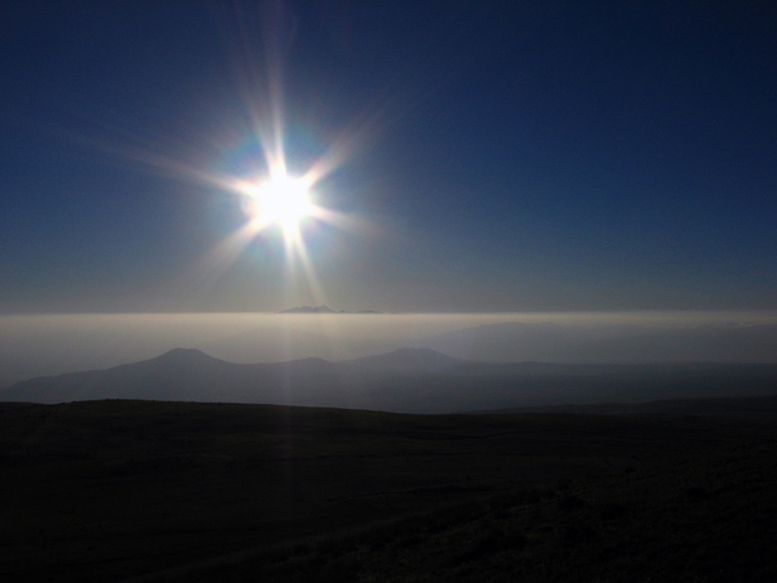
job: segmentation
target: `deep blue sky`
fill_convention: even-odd
[[[196,1],[12,2],[0,8],[0,306],[3,312],[265,311],[324,301],[338,310],[451,311],[777,309],[777,6],[769,2],[365,2],[214,2]],[[280,229],[267,229],[232,260],[212,258],[213,250],[246,222],[237,197],[202,179],[211,175],[246,177],[265,170],[256,128],[266,125],[273,79],[282,81],[284,136],[289,167],[301,173],[327,152],[344,152],[343,164],[316,185],[318,204],[363,222],[358,230],[346,230],[321,222],[304,225],[306,247],[320,286],[317,294],[300,262],[287,264]]]

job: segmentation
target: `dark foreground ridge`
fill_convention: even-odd
[[[540,414],[419,416],[347,410],[112,400],[66,404],[0,407],[0,498],[4,502],[0,534],[0,577],[4,582],[151,581],[534,581],[627,580],[688,581],[775,580],[772,546],[777,534],[777,431],[771,421],[733,416]]]
[[[772,486],[777,476],[777,444],[773,441],[734,449],[648,471],[627,471],[596,481],[561,480],[550,486],[510,492],[444,508],[349,535],[198,565],[197,570],[182,568],[155,580],[201,582],[213,581],[238,582],[255,577],[263,582],[344,581],[512,582],[519,581],[558,583],[586,581],[616,582],[629,581],[772,582],[777,580],[777,561],[772,550],[777,530],[777,497]]]

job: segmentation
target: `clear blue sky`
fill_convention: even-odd
[[[777,5],[770,2],[489,2],[389,2],[13,1],[0,7],[0,308],[3,313],[70,312],[267,311],[320,302],[345,310],[450,311],[777,309]],[[213,183],[226,177],[250,178],[266,172],[261,140],[272,127],[272,113],[281,121],[288,168],[300,175],[322,158],[340,161],[314,187],[317,204],[348,218],[354,229],[309,218],[301,227],[308,259],[287,260],[282,230],[270,227],[231,252],[227,240],[247,222],[236,193]]]

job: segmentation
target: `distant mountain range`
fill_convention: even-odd
[[[358,358],[348,361],[347,364],[358,368],[375,372],[390,372],[404,374],[435,373],[441,373],[445,371],[450,371],[462,365],[463,361],[453,358],[430,349],[423,349],[403,348],[389,353]]]
[[[306,306],[296,307],[276,312],[278,313],[301,314],[351,314],[349,313],[358,314],[380,314],[381,312],[371,310],[353,311],[340,310],[338,311],[333,310],[325,305],[312,307]]]
[[[449,413],[512,408],[621,402],[632,403],[663,399],[756,396],[777,394],[777,364],[755,364],[566,365],[531,362],[492,364],[468,361],[450,357],[430,349],[405,348],[390,353],[340,362],[312,358],[275,363],[237,364],[214,358],[197,349],[175,349],[153,359],[106,369],[30,379],[0,390],[0,401],[21,401],[47,403],[107,399],[141,399],[272,404],[360,409],[415,413]]]
[[[233,316],[212,315],[118,316],[32,319],[19,329],[0,321],[0,388],[35,377],[106,368],[152,358],[178,346],[188,346],[232,363],[270,363],[315,357],[334,362],[385,353],[401,348],[430,349],[459,360],[492,363],[538,362],[576,364],[630,364],[664,362],[728,362],[777,363],[777,325],[773,323],[751,324],[724,323],[674,326],[643,323],[607,325],[601,317],[594,323],[506,322],[460,328],[461,322],[474,321],[443,316],[436,318],[408,315],[354,315],[345,311],[343,319],[326,306],[302,307],[280,314],[251,315],[237,322]]]

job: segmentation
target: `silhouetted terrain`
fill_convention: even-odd
[[[744,314],[719,314],[702,325],[668,314],[648,316],[636,314],[619,317],[636,323],[610,323],[613,317],[548,315],[548,321],[523,322],[510,320],[495,324],[496,315],[363,314],[351,313],[278,313],[269,314],[114,314],[11,316],[0,317],[0,386],[36,377],[107,368],[147,360],[179,347],[196,348],[214,357],[234,363],[269,363],[312,358],[341,362],[382,354],[402,348],[427,348],[459,360],[491,363],[540,362],[559,364],[646,364],[666,362],[763,363],[777,364],[777,326],[767,318]]]
[[[719,363],[612,364],[488,363],[454,358],[427,348],[404,348],[390,353],[337,362],[313,358],[276,363],[234,364],[193,349],[175,349],[153,359],[112,368],[31,379],[0,390],[0,541],[0,578],[4,581],[369,581],[512,581],[518,572],[527,581],[627,580],[772,581],[777,572],[769,557],[777,532],[777,428],[777,364]],[[404,415],[390,412],[469,413],[454,415]]]
[[[512,582],[523,581],[551,583],[589,581],[620,583],[624,581],[769,582],[777,581],[777,561],[772,548],[777,532],[777,496],[772,484],[777,478],[777,448],[772,441],[734,447],[677,460],[656,468],[626,471],[595,480],[563,480],[549,486],[490,496],[475,503],[463,504],[321,543],[258,553],[254,556],[165,577],[165,581],[204,581],[238,582],[254,576],[265,582],[344,581]]]
[[[377,372],[409,374],[442,373],[464,365],[462,360],[455,359],[429,349],[419,349],[403,348],[387,354],[363,357],[351,360],[347,364],[366,371]]]
[[[449,413],[522,407],[619,402],[631,403],[661,399],[753,396],[777,394],[777,364],[738,364],[686,363],[643,365],[568,365],[541,363],[492,364],[458,360],[427,349],[401,349],[392,353],[337,363],[314,358],[280,363],[236,364],[213,358],[196,349],[176,349],[154,359],[107,369],[31,379],[0,390],[0,400],[48,403],[115,398],[247,403],[332,407],[415,413]]]
[[[777,417],[777,395],[757,397],[740,397],[693,399],[673,399],[643,402],[639,403],[613,403],[570,405],[563,405],[544,407],[531,407],[496,411],[501,414],[535,412],[603,414],[673,414],[696,415],[734,415],[769,419]]]
[[[521,572],[531,581],[620,580],[766,580],[775,573],[770,558],[777,520],[775,424],[731,416],[538,414],[423,416],[326,409],[113,400],[56,405],[6,404],[0,407],[0,541],[0,580],[11,582],[117,581],[145,575],[137,581],[212,581],[511,580]]]

